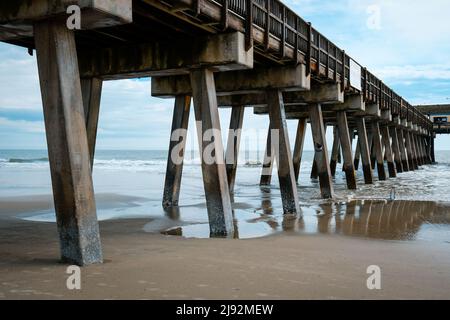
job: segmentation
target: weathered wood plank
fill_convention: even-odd
[[[60,240],[61,255],[64,262],[82,265],[103,262],[91,172],[90,157],[84,112],[75,41],[73,32],[69,31],[64,23],[53,21],[44,21],[35,24],[34,29],[40,82],[43,105],[50,166],[57,223]]]
[[[423,140],[423,136],[419,134],[417,136],[417,140],[420,151],[421,157],[422,165],[424,165],[428,164],[426,158],[426,153],[424,147]]]
[[[344,102],[344,96],[339,83],[334,83],[320,84],[316,82],[311,82],[310,90],[302,91],[289,91],[283,92],[283,99],[285,106],[286,112],[289,112],[289,106],[295,106],[304,105],[310,103],[326,103],[331,109],[332,105]],[[244,105],[261,107],[257,114],[268,114],[268,109],[265,95],[254,93],[256,94],[243,94],[220,96],[218,98],[218,102],[219,106],[235,106]]]
[[[391,178],[395,178],[397,175],[397,171],[394,162],[394,155],[392,149],[391,143],[391,139],[388,126],[384,125],[382,125],[380,129],[381,131],[382,138],[385,149],[385,155],[387,159],[387,160],[389,175]]]
[[[216,90],[218,95],[240,94],[255,94],[253,93],[264,94],[267,90],[274,89],[279,89],[285,91],[301,91],[310,89],[310,77],[306,75],[305,65],[297,65],[295,66],[287,66],[267,67],[259,66],[249,70],[244,70],[224,72],[217,72],[215,76]],[[192,90],[188,77],[182,75],[180,76],[170,76],[156,77],[152,78],[152,96],[159,97],[172,97],[181,94],[190,94]]]
[[[338,130],[336,126],[333,126],[333,141],[331,158],[330,163],[330,168],[332,176],[335,177],[338,160],[340,153],[340,148],[341,148]]]
[[[81,79],[81,85],[82,93],[86,124],[87,135],[89,148],[91,164],[91,169],[93,169],[95,152],[97,133],[100,107],[102,87],[103,81],[97,78],[92,78],[88,79]]]
[[[167,165],[163,195],[163,199],[162,203],[164,208],[168,208],[178,206],[179,200],[183,167],[183,163],[185,151],[191,102],[191,96],[178,96],[175,100],[171,131],[171,135],[169,147]]]
[[[435,164],[436,163],[435,156],[435,134],[431,132],[428,138],[428,145],[429,159],[431,164]]]
[[[411,140],[413,151],[413,152],[417,166],[418,169],[421,165],[420,158],[420,154],[418,148],[417,150],[416,135],[413,130],[412,132],[411,130]]]
[[[314,180],[318,179],[318,174],[317,161],[316,157],[317,158],[316,154],[314,154],[313,162],[312,164],[310,177],[313,181]],[[331,170],[331,168],[329,169]],[[329,172],[331,173],[331,171]]]
[[[431,164],[430,149],[429,151],[428,137],[424,135],[423,137],[422,135],[422,142],[424,151],[424,155],[426,162],[427,165]]]
[[[316,162],[320,185],[322,197],[326,199],[334,197],[334,188],[333,188],[331,172],[329,164],[329,159],[326,139],[326,135],[323,120],[321,106],[320,104],[312,104],[308,106],[310,116],[311,126],[314,143],[315,152],[316,158],[315,162]]]
[[[357,117],[356,120],[358,135],[358,140],[363,167],[364,178],[366,184],[373,184],[373,173],[371,164],[370,159],[369,142],[368,141],[365,120],[363,117]]]
[[[408,131],[408,133],[410,145],[412,156],[413,163],[416,171],[417,170],[419,169],[418,159],[417,161],[417,156],[414,143],[413,135],[411,131]]]
[[[398,173],[402,173],[403,171],[403,165],[401,159],[401,153],[399,145],[399,140],[397,132],[397,129],[394,127],[390,127],[389,131],[392,138],[392,146],[394,158],[396,169]]]
[[[318,155],[314,154],[313,162],[312,164],[310,178],[313,180],[317,180],[319,177],[318,169],[317,164],[317,156]],[[325,137],[326,136],[327,126],[324,122]],[[309,115],[309,110],[308,113]],[[330,169],[331,171],[331,168]]]
[[[427,138],[424,134],[421,138],[423,150],[424,155],[425,163],[429,165],[430,163],[429,153],[428,151]]]
[[[278,146],[274,148],[275,150],[278,172],[279,181],[284,213],[287,214],[300,214],[299,200],[292,159],[292,154],[289,139],[282,94],[280,90],[268,90],[266,94],[269,107],[270,124],[271,130],[278,130]]]
[[[361,152],[360,153],[360,148],[359,135],[358,137],[357,144],[356,146],[354,160],[354,167],[356,171],[359,169],[360,158]]]
[[[414,133],[413,136],[415,150],[417,158],[417,161],[419,166],[423,166],[424,165],[423,161],[422,154],[418,139],[418,135]]]
[[[368,129],[368,136],[369,148],[370,152],[371,164],[372,170],[375,170],[376,168],[376,150],[374,146],[373,131],[371,127],[369,128]]]
[[[111,1],[103,0],[88,0],[74,2],[69,0],[47,1],[49,0],[34,0],[30,1],[22,0],[16,0],[12,1],[0,1],[0,25],[6,29],[0,28],[0,41],[8,40],[33,36],[33,22],[59,18],[64,24],[67,17],[67,8],[72,4],[77,4],[81,11],[83,16],[80,22],[82,30],[114,26],[131,23],[133,21],[132,6],[132,0]]]
[[[434,133],[431,137],[430,135],[430,153],[431,159],[433,164],[436,163],[435,152],[435,142]]]
[[[346,111],[337,111],[337,123],[339,139],[341,143],[344,163],[343,164],[344,171],[346,175],[347,186],[349,190],[355,190],[357,187],[356,180],[356,176],[353,161],[352,151],[352,147]]]
[[[402,129],[398,128],[397,131],[398,132],[399,144],[401,155],[403,169],[406,173],[407,172],[414,169],[410,167],[409,155],[406,149],[406,145],[404,132]]]
[[[227,176],[229,187],[230,193],[234,193],[234,190],[236,175],[238,161],[238,157],[240,144],[242,128],[245,109],[244,105],[239,107],[234,107],[232,110],[228,138],[227,142],[226,157],[226,164]]]
[[[224,157],[224,152],[222,143],[220,121],[218,110],[213,71],[206,69],[191,70],[191,79],[195,116],[197,123],[201,124],[201,133],[202,137],[200,146],[202,162],[202,170],[211,236],[233,236],[234,230],[230,195],[227,178]]]
[[[413,171],[417,169],[415,161],[414,156],[412,145],[411,138],[409,131],[404,130],[405,142],[405,144],[408,156],[409,167],[411,171]]]
[[[410,133],[411,144],[414,160],[416,168],[417,169],[419,169],[420,166],[419,157],[415,141],[415,135],[411,130]]]
[[[427,153],[425,145],[425,140],[423,135],[420,135],[419,138],[419,142],[421,149],[423,161],[424,164],[429,164],[427,157]]]
[[[421,148],[422,160],[423,164],[425,165],[429,164],[427,159],[426,156],[426,150],[424,140],[424,136],[419,134],[418,136],[418,140],[420,148]]]
[[[109,80],[114,80],[150,76],[154,77],[161,76],[185,75],[183,87],[189,88],[189,92],[178,92],[172,95],[190,95],[192,91],[189,81],[189,70],[193,68],[206,67],[213,67],[217,71],[223,71],[247,69],[253,68],[253,49],[245,50],[245,43],[244,34],[237,32],[196,37],[195,39],[185,39],[175,42],[159,42],[153,41],[148,43],[138,44],[127,43],[126,45],[107,48],[84,49],[79,52],[81,77],[85,78],[98,77]]]
[[[386,180],[387,178],[384,166],[384,157],[382,148],[379,124],[377,121],[373,121],[372,124],[372,132],[373,144],[375,152],[377,164],[378,178],[381,181]]]
[[[306,118],[303,118],[299,119],[298,124],[294,149],[293,160],[294,172],[296,181],[298,182],[300,173],[301,162],[302,158],[304,144],[306,133],[307,120]]]
[[[260,180],[260,185],[263,186],[269,186],[271,183],[273,167],[273,165],[275,158],[275,153],[272,146],[272,138],[271,127],[269,126],[267,137],[266,150],[265,150],[263,163],[262,172]]]

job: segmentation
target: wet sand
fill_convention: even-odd
[[[58,262],[59,246],[55,223],[25,221],[14,216],[29,210],[27,206],[46,207],[42,202],[30,200],[27,204],[11,201],[9,206],[2,202],[0,216],[0,299],[450,299],[450,244],[444,241],[436,242],[386,240],[362,237],[348,237],[343,233],[324,233],[308,234],[296,232],[281,232],[265,237],[245,240],[231,239],[192,239],[145,232],[144,227],[150,219],[122,219],[101,221],[100,225],[105,263],[82,268],[82,290],[69,291],[66,287],[66,266]],[[366,270],[369,265],[378,265],[381,269],[381,290],[368,290],[366,284],[367,277]],[[379,221],[385,221],[381,215]]]

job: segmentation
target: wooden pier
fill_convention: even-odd
[[[214,162],[201,161],[211,236],[233,236],[232,196],[236,174],[240,134],[230,135],[226,150],[222,144],[218,107],[232,107],[231,130],[242,130],[244,110],[251,107],[255,116],[268,116],[270,120],[263,176],[254,178],[263,185],[270,185],[273,163],[277,162],[280,193],[285,213],[301,215],[297,187],[307,122],[311,123],[315,154],[312,176],[319,179],[322,197],[334,198],[333,178],[337,162],[342,161],[348,189],[357,189],[355,170],[362,167],[365,184],[397,177],[399,173],[415,170],[433,160],[433,123],[419,111],[282,3],[276,0],[103,0],[99,1],[39,0],[17,0],[0,2],[0,41],[24,47],[37,55],[57,221],[63,260],[81,265],[103,261],[91,174],[93,163],[102,81],[141,77],[152,77],[151,94],[156,97],[175,98],[172,132],[187,128],[192,99],[201,151],[213,149]],[[185,138],[181,135],[178,141],[169,141],[169,155],[163,200],[164,207],[178,206],[179,201]],[[81,12],[81,30],[69,30],[66,24],[68,18],[67,7],[77,2]],[[289,119],[299,123],[292,152],[286,123]],[[329,155],[325,132],[329,126],[334,128],[333,153]],[[180,144],[182,148],[175,160],[171,155]],[[231,153],[232,163],[225,162],[223,157]],[[354,138],[358,140],[356,150],[352,148]]]
[[[422,113],[427,115],[432,123],[433,127],[433,132],[429,139],[429,143],[431,146],[431,154],[432,162],[435,163],[435,148],[434,139],[437,134],[450,134],[450,104],[440,104],[438,105],[420,105],[415,107]]]

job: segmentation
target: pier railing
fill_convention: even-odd
[[[427,128],[432,128],[431,121],[369,71],[354,60],[342,49],[333,43],[280,1],[276,0],[168,0],[164,2],[173,3],[174,7],[182,5],[186,6],[183,10],[189,14],[198,18],[206,17],[212,20],[217,20],[216,28],[223,30],[229,28],[240,29],[246,33],[249,44],[253,44],[255,49],[258,53],[269,57],[273,60],[283,63],[296,62],[306,64],[308,71],[314,79],[321,81],[332,81],[341,83],[346,92],[361,93],[367,103],[378,103],[381,110],[391,110],[393,116],[399,116]],[[230,23],[231,19],[241,21]],[[248,10],[249,6],[253,10]]]

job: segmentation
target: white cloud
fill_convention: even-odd
[[[6,108],[11,109],[19,109],[34,110],[41,109],[41,99],[37,67],[35,58],[30,56],[19,49],[17,49],[15,53],[12,53],[10,57],[1,60],[0,65],[0,109]],[[3,46],[0,47],[0,51],[3,50]]]
[[[0,117],[0,126],[3,130],[4,128],[9,129],[13,129],[13,130],[18,132],[33,133],[45,133],[44,124],[43,122],[39,121],[14,120],[12,120],[2,117]]]
[[[383,79],[401,79],[406,81],[409,80],[425,79],[428,80],[450,80],[450,64],[430,64],[428,65],[416,65],[394,66],[388,66],[380,68],[375,71],[377,75]]]
[[[285,0],[286,4],[306,20],[312,22],[317,29],[383,80],[404,92],[398,92],[412,103],[445,103],[450,94],[446,81],[450,79],[450,66],[448,59],[450,48],[450,24],[449,20],[450,0]],[[99,148],[167,148],[173,108],[173,99],[153,99],[150,94],[150,79],[105,82],[102,98],[98,144]],[[3,116],[10,110],[26,110],[42,112],[42,107],[36,63],[36,58],[28,55],[26,49],[0,43],[0,110]],[[2,141],[12,141],[19,138],[18,146],[27,144],[29,140],[23,138],[22,132],[34,133],[40,137],[44,136],[42,123],[23,120],[11,120],[6,117],[0,118],[0,128]],[[266,131],[268,122],[267,117],[255,116],[248,108],[244,121],[244,128]],[[379,5],[381,15],[381,30],[372,30],[367,27],[367,8],[372,5]],[[226,129],[229,123],[229,111],[221,111],[222,129]],[[289,121],[289,128],[293,145],[296,121]],[[265,133],[257,137],[260,149],[264,148]],[[192,110],[190,126],[191,133],[195,134]],[[417,84],[424,80],[428,85],[423,89]],[[312,149],[308,136],[306,149]],[[251,140],[250,145],[255,145],[256,141]],[[196,144],[195,135],[191,143]],[[41,147],[45,147],[45,139],[40,139],[44,142]]]

